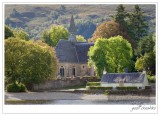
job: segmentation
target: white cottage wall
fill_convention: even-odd
[[[111,87],[115,88],[120,86],[119,83],[109,83],[101,82],[101,86],[104,87]],[[143,87],[143,84],[141,83],[124,83],[124,87],[136,87],[134,86],[138,87],[136,88]]]

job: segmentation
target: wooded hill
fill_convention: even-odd
[[[111,16],[112,16],[116,13],[116,9],[118,5],[114,4],[115,5],[107,4],[86,5],[83,4],[79,5],[78,4],[56,5],[54,4],[44,5],[40,4],[36,5],[27,4],[29,5],[22,4],[16,5],[12,4],[12,5],[7,4],[6,6],[5,4],[5,24],[9,25],[12,27],[20,27],[24,29],[25,31],[29,33],[31,39],[32,38],[38,39],[41,37],[41,33],[46,29],[48,29],[51,25],[55,24],[64,25],[67,29],[69,26],[69,22],[72,14],[74,16],[77,27],[77,34],[79,35],[83,35],[86,39],[91,38],[93,33],[95,30],[97,25],[105,21],[111,20]],[[142,5],[141,3],[140,7],[144,12],[149,23],[149,29],[150,33],[155,32],[155,14],[156,10],[155,5],[148,4]],[[125,6],[127,12],[132,12],[134,8],[134,4],[130,5],[124,5],[124,8]]]

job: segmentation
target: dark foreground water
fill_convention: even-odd
[[[119,101],[111,100],[105,100],[107,101],[103,100],[54,100],[47,103],[46,104],[61,105],[136,105],[134,104],[139,105],[139,104],[148,105],[155,105],[156,103],[156,101],[154,99],[150,100],[146,99],[144,100],[117,100]]]
[[[44,105],[42,104],[47,105],[52,105],[50,104],[55,105],[155,105],[156,103],[155,99],[142,99],[144,100],[140,99],[142,100],[48,100],[44,101],[46,100],[41,101],[35,100],[37,101],[32,101],[18,102],[20,101],[14,102],[6,102],[6,104],[10,104],[21,105],[19,104],[23,105],[27,104],[28,105],[37,105],[39,104]]]

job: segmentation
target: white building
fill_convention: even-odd
[[[135,87],[135,86],[140,89],[140,88],[144,89],[146,85],[147,86],[149,85],[148,80],[146,74],[146,73],[144,70],[143,72],[129,73],[109,73],[103,74],[101,81],[101,86],[106,87],[114,87],[112,88],[121,87]]]

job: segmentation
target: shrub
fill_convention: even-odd
[[[135,87],[131,87],[129,86],[127,87],[116,87],[118,91],[119,90],[137,90],[137,89],[136,85]]]
[[[151,90],[151,86],[145,86],[145,90]]]
[[[155,83],[156,81],[156,80],[155,76],[153,76],[147,75],[147,80],[148,78],[149,83]]]
[[[111,87],[105,87],[95,86],[91,86],[87,88],[90,90],[111,90],[113,88]]]
[[[17,83],[12,83],[7,85],[7,92],[26,92],[27,90],[26,86],[24,84],[20,83],[19,83],[15,82]]]
[[[85,85],[88,86],[100,86],[100,82],[89,82]]]

